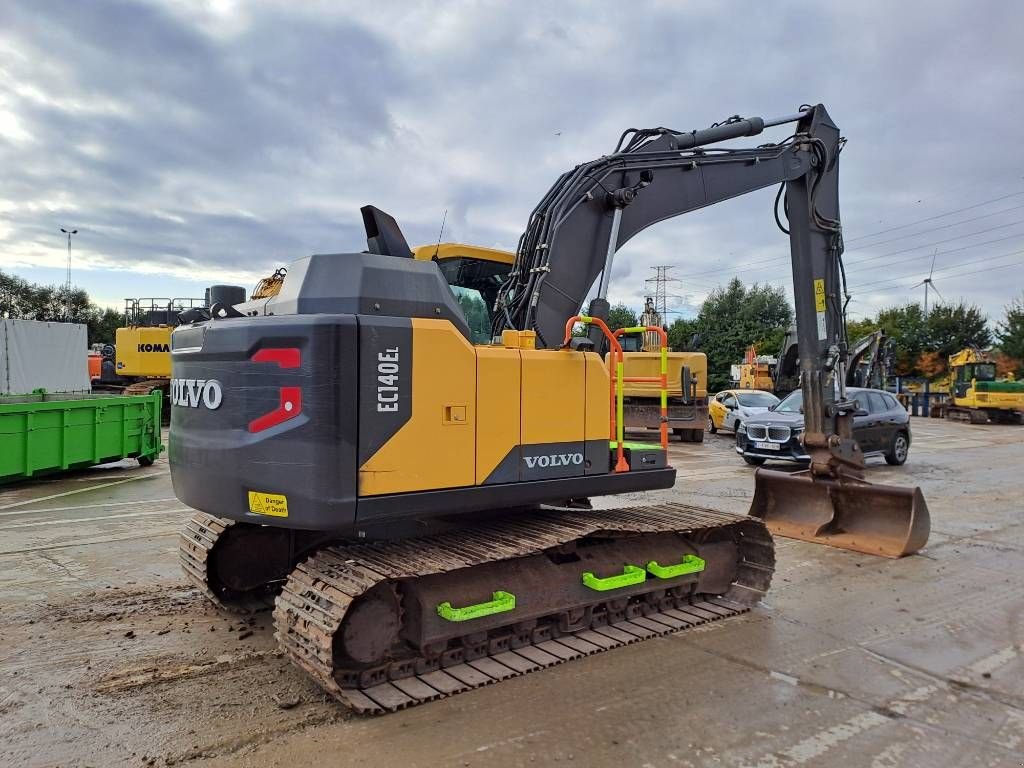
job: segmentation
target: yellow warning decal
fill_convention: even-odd
[[[249,509],[251,513],[256,514],[278,517],[288,517],[288,509],[286,496],[277,494],[249,491],[248,496]]]
[[[825,288],[823,279],[814,279],[814,287],[816,310],[818,312],[825,312],[826,308],[825,297]]]

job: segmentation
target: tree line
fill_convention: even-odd
[[[990,330],[988,317],[976,306],[963,303],[935,305],[926,316],[920,305],[915,303],[884,309],[873,317],[847,323],[848,337],[851,343],[860,337],[881,329],[892,339],[895,355],[895,373],[902,376],[934,378],[944,374],[949,355],[968,347],[987,349],[994,347],[1000,376],[1011,372],[1024,376],[1024,298],[1023,294],[1006,307],[1005,316]],[[694,340],[708,358],[709,386],[713,391],[729,387],[730,367],[741,362],[748,347],[755,344],[760,354],[777,354],[787,330],[793,322],[793,311],[782,289],[758,284],[746,286],[737,278],[713,291],[702,304],[695,318],[678,318],[667,328],[671,350],[682,351],[690,349]],[[620,303],[611,309],[608,323],[613,330],[638,324],[637,312]]]
[[[89,343],[113,343],[116,329],[124,325],[125,319],[123,313],[107,308],[102,308],[91,302],[86,291],[76,288],[69,292],[66,287],[49,286],[32,283],[22,278],[0,271],[0,318],[79,323],[87,326]]]

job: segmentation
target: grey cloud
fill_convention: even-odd
[[[242,20],[223,29],[177,5],[14,2],[0,11],[0,37],[26,56],[0,60],[0,110],[10,109],[35,141],[0,140],[0,254],[55,246],[54,221],[72,218],[93,235],[81,245],[129,267],[141,256],[171,265],[259,271],[309,252],[362,247],[358,205],[370,201],[395,213],[413,243],[436,239],[442,211],[449,209],[445,237],[513,249],[531,208],[562,170],[610,150],[623,127],[656,125],[690,129],[733,114],[785,114],[804,101],[824,101],[849,138],[842,169],[843,212],[847,239],[1024,188],[1024,156],[1017,140],[1024,101],[1018,35],[1024,12],[1019,4],[892,3],[683,6],[679,4],[347,4],[291,9],[285,4],[241,4]],[[676,263],[689,304],[738,271],[745,280],[789,284],[787,240],[774,228],[770,190],[649,229],[623,249],[616,268],[612,295],[639,304],[652,264]],[[1024,286],[1020,271],[1008,270],[950,286],[994,315]],[[847,257],[853,286],[914,272],[919,254],[858,264],[887,251],[864,242]],[[939,260],[938,271],[1004,252],[981,246]],[[867,289],[857,300],[864,311],[906,297]]]

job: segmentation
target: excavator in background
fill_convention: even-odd
[[[660,429],[663,418],[659,377],[662,361],[662,332],[647,329],[664,329],[664,320],[655,308],[652,299],[647,297],[637,328],[621,329],[619,340],[623,350],[624,376],[624,421],[626,430],[645,430]],[[708,410],[707,375],[707,358],[704,353],[691,349],[680,351],[665,350],[666,380],[665,416],[668,430],[683,442],[702,443]],[[612,363],[607,352],[606,363]],[[690,346],[695,346],[696,335]]]
[[[756,345],[751,345],[746,350],[744,361],[741,365],[737,383],[738,389],[754,389],[772,392],[774,388],[774,375],[779,358],[769,355],[758,355]]]
[[[172,333],[171,475],[176,496],[197,511],[183,529],[179,552],[184,571],[209,598],[225,607],[273,602],[276,635],[283,652],[338,700],[361,713],[389,712],[747,610],[768,590],[775,562],[771,531],[892,557],[916,551],[928,538],[928,511],[919,489],[867,484],[850,424],[859,404],[846,396],[837,161],[844,141],[822,105],[774,120],[732,118],[706,129],[684,132],[662,128],[625,131],[613,153],[565,172],[535,208],[503,280],[493,279],[462,245],[424,257],[410,249],[395,220],[372,205],[362,208],[367,251],[307,256],[292,264],[276,296],[197,312]],[[661,444],[625,442],[623,348],[607,326],[607,292],[615,252],[635,234],[659,221],[779,183],[788,216],[810,470],[802,476],[758,470],[751,514],[737,515],[666,500],[594,510],[592,497],[668,489],[687,479],[668,464],[664,429]],[[479,343],[455,288],[479,292],[491,325],[487,340]],[[790,137],[744,150],[710,146],[793,123]],[[585,313],[580,309],[598,277],[598,288]]]
[[[948,402],[931,405],[930,415],[934,417],[965,421],[975,424],[994,423],[1017,424],[1024,423],[1024,383],[1010,378],[998,379],[995,363],[987,352],[974,348],[967,348],[949,357],[948,389],[949,397]]]
[[[168,394],[171,371],[170,341],[172,332],[179,323],[179,314],[200,307],[207,307],[217,301],[233,304],[245,301],[245,289],[237,286],[214,285],[207,289],[205,298],[125,298],[125,325],[115,330],[115,344],[106,344],[101,347],[99,364],[90,361],[91,371],[98,366],[98,376],[93,377],[93,389],[101,391],[121,391],[127,394],[145,395],[158,389]]]
[[[748,348],[738,381],[738,387],[742,389],[758,389],[768,391],[781,398],[800,387],[800,370],[796,328],[792,327],[787,331],[777,356],[757,355],[755,345]],[[893,357],[890,340],[884,331],[879,330],[859,338],[849,346],[849,360],[846,369],[846,386],[851,387],[884,389],[892,369]]]

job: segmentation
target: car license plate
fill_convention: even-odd
[[[754,447],[758,449],[778,451],[781,447],[781,445],[777,443],[765,442],[755,442]]]

